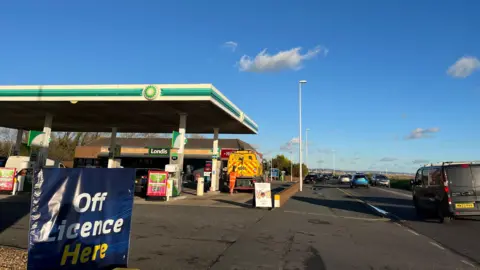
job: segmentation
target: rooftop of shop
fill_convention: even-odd
[[[140,148],[151,147],[164,147],[168,148],[171,144],[171,138],[117,138],[115,143],[123,147],[136,147]],[[255,150],[251,145],[241,140],[237,139],[218,139],[219,148],[238,149]],[[205,138],[189,138],[185,148],[190,149],[211,149],[213,144],[213,139]],[[100,138],[86,145],[87,146],[110,146],[110,138]]]

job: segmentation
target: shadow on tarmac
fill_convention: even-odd
[[[222,203],[233,205],[245,208],[253,208],[253,199],[246,202],[245,203],[232,201],[228,200],[220,199],[217,199],[213,200]]]
[[[343,200],[333,200],[307,197],[293,196],[291,199],[315,205],[323,206],[328,208],[347,211],[359,213],[369,215],[378,215],[366,205],[362,203],[357,201]]]
[[[7,198],[0,199],[0,233],[12,226],[16,223],[21,219],[30,213],[30,201],[31,197],[30,193],[21,194],[7,197]]]

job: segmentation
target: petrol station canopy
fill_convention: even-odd
[[[219,133],[234,134],[256,134],[258,130],[258,125],[211,84],[141,84],[137,85],[56,85],[34,86],[0,86],[0,126],[17,129],[32,130],[43,130],[46,114],[53,115],[52,131],[93,132],[111,132],[114,126],[120,132],[145,133],[169,133],[179,128],[180,114],[187,114],[187,120],[186,129],[187,133],[213,133],[213,128],[219,128]]]

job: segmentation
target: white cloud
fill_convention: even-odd
[[[292,138],[289,142],[289,144],[298,144],[299,142],[299,138],[297,137]]]
[[[389,162],[397,160],[397,158],[389,157],[385,157],[380,160],[382,162]]]
[[[413,160],[412,163],[415,164],[425,164],[429,162],[428,160],[422,159],[416,159],[418,160]]]
[[[229,48],[233,51],[231,52],[234,52],[238,46],[238,43],[233,41],[228,41],[223,44],[224,47]]]
[[[409,140],[410,139],[418,139],[428,137],[430,137],[430,134],[439,132],[440,129],[437,127],[432,127],[434,128],[429,128],[425,129],[419,128],[413,130],[405,139]]]
[[[471,75],[475,70],[480,69],[480,61],[475,57],[469,56],[465,56],[463,57],[462,57],[458,60],[451,66],[447,69],[447,74],[453,77],[460,78],[465,78]]]
[[[262,50],[261,52],[256,55],[253,59],[249,56],[243,55],[238,63],[239,69],[240,71],[249,72],[255,72],[259,73],[264,72],[273,72],[282,70],[286,69],[290,69],[297,70],[302,68],[302,63],[313,58],[321,52],[325,55],[328,53],[328,50],[320,46],[318,46],[304,54],[301,54],[301,47],[292,48],[291,50],[281,51],[274,55],[267,54],[267,49]]]

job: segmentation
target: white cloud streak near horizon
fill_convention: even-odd
[[[457,60],[453,65],[448,68],[447,73],[449,75],[456,78],[465,78],[469,76],[475,71],[480,69],[480,62],[476,57],[470,56],[464,56]]]
[[[283,51],[280,51],[273,55],[268,54],[266,49],[263,50],[253,58],[247,55],[243,55],[240,59],[238,63],[239,70],[245,72],[254,72],[258,73],[269,72],[274,72],[288,69],[297,70],[301,69],[303,67],[302,63],[313,58],[322,52],[327,56],[328,50],[320,46],[318,46],[301,55],[301,51],[302,47],[298,47]]]
[[[414,129],[405,139],[409,140],[412,139],[418,139],[428,137],[430,137],[430,134],[439,132],[441,130],[437,127],[432,127],[434,128],[429,128],[425,129],[419,128]]]
[[[236,52],[235,51],[238,46],[238,43],[233,41],[228,41],[224,43],[223,46],[232,50],[232,52]]]

